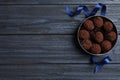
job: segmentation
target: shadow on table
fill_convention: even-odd
[[[79,26],[78,24],[78,28],[75,30],[74,35],[74,41],[76,48],[78,48],[81,53],[86,55],[90,55],[84,51],[80,46],[77,39],[77,34]]]

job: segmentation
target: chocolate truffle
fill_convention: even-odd
[[[88,30],[93,30],[94,29],[94,25],[92,21],[90,20],[86,20],[84,23],[84,27]]]
[[[95,26],[98,27],[102,27],[103,25],[103,19],[100,17],[95,17],[93,20]]]
[[[104,37],[102,32],[98,31],[94,34],[94,37],[95,41],[99,43],[103,41]]]
[[[94,43],[90,49],[90,52],[94,54],[98,54],[101,53],[101,48],[99,44]]]
[[[107,21],[105,22],[103,27],[105,31],[110,32],[113,28],[113,24],[111,22]]]
[[[91,36],[90,35],[88,31],[83,29],[84,30],[80,30],[79,33],[79,37],[82,39],[87,39]]]
[[[101,45],[103,51],[109,51],[112,47],[112,45],[110,41],[106,40],[104,40]]]
[[[111,41],[115,41],[117,36],[115,32],[113,31],[107,34],[107,39]]]
[[[88,40],[83,40],[81,43],[81,44],[83,47],[83,48],[87,50],[90,49],[91,45],[92,47],[92,42],[91,41],[87,39]]]

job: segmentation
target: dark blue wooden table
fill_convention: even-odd
[[[106,16],[110,18],[116,25],[118,30],[118,33],[120,33],[120,0],[0,0],[0,80],[120,80],[120,37],[118,34],[118,40],[117,44],[113,50],[109,54],[113,61],[109,64],[104,66],[101,71],[95,74],[93,74],[93,70],[95,66],[96,65],[91,65],[89,60],[91,56],[83,54],[79,48],[77,47],[75,38],[76,34],[76,31],[80,22],[84,19],[84,17],[83,13],[73,18],[68,17],[65,12],[65,7],[68,6],[72,8],[73,7],[80,5],[86,5],[91,11],[95,5],[95,4],[100,2],[106,4],[107,8],[107,12]]]

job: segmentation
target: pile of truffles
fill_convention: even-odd
[[[115,43],[117,38],[117,31],[115,27],[111,21],[103,17],[99,16],[95,16],[95,17],[88,18],[82,25],[79,31],[79,41],[82,47],[89,52],[95,54],[101,54],[109,51],[110,50],[111,50]]]

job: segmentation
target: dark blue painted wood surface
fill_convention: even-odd
[[[0,80],[120,80],[120,37],[118,37],[118,41],[117,44],[113,50],[109,54],[113,61],[109,64],[104,66],[102,70],[98,73],[97,74],[93,74],[93,70],[95,65],[91,65],[89,61],[90,57],[91,56],[83,54],[77,45],[77,43],[75,39],[76,33],[76,31],[80,22],[84,19],[84,15],[79,15],[73,18],[71,18],[65,14],[65,9],[66,5],[70,7],[74,7],[79,5],[78,4],[89,6],[90,11],[94,6],[97,2],[105,3],[107,7],[107,12],[106,16],[110,18],[115,24],[117,26],[118,32],[119,34],[120,32],[120,4],[120,0],[85,0],[87,1],[79,0],[0,0]]]

